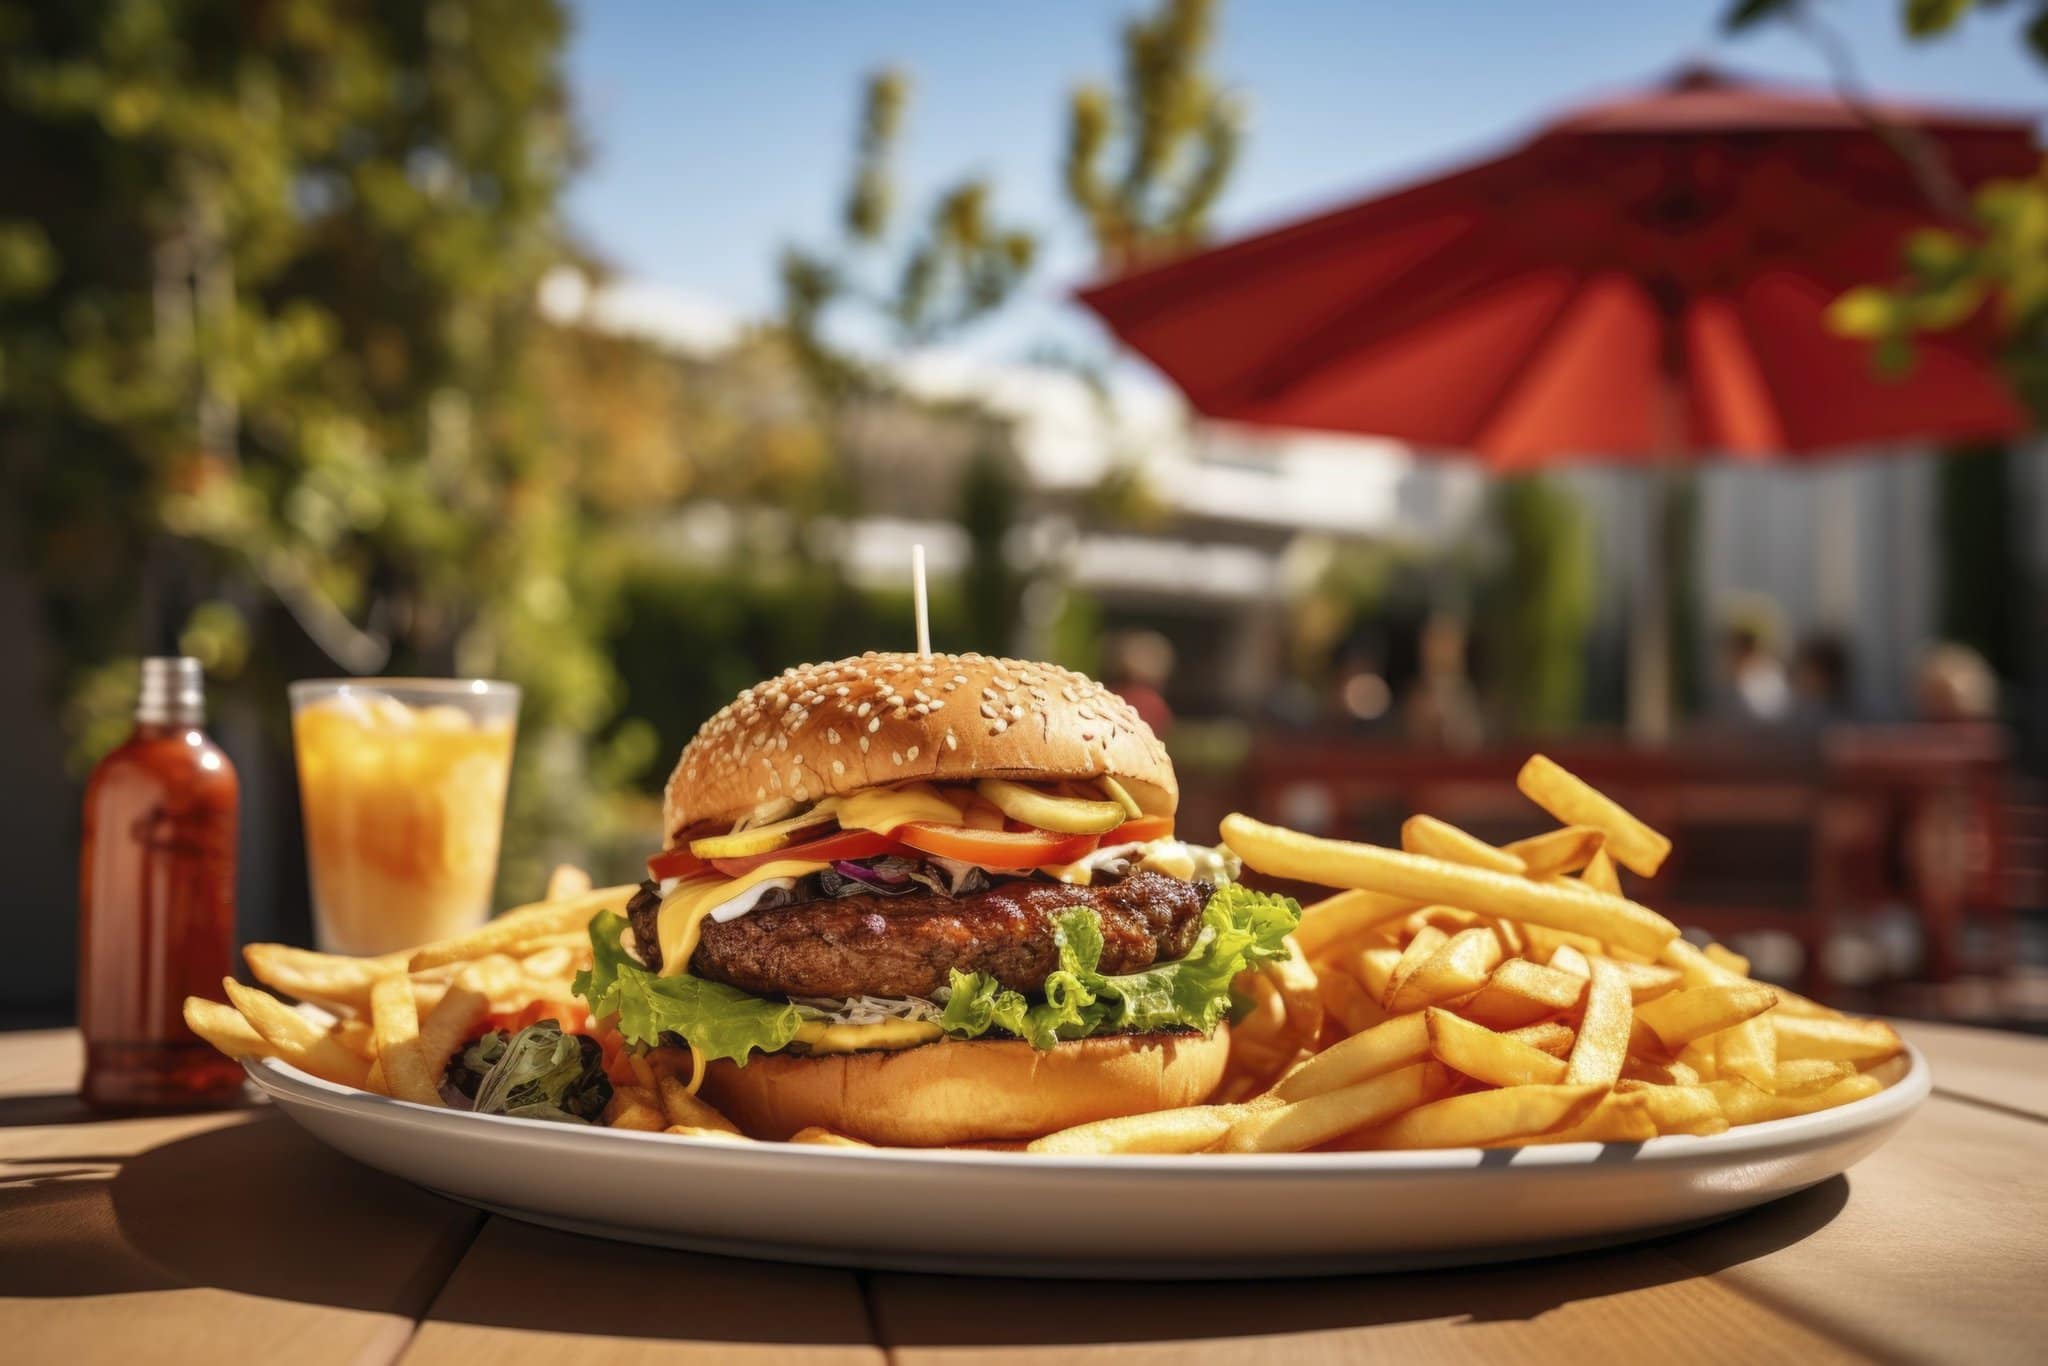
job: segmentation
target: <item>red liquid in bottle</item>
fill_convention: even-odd
[[[183,1021],[182,1004],[187,994],[222,999],[222,979],[234,973],[235,905],[234,891],[238,782],[232,764],[203,732],[203,699],[197,660],[144,660],[144,682],[135,732],[97,766],[86,787],[82,843],[79,1017],[88,1055],[81,1095],[91,1105],[113,1108],[177,1107],[232,1103],[242,1095],[241,1067],[193,1035]]]

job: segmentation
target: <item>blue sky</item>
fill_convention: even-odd
[[[572,9],[571,86],[594,158],[569,199],[575,228],[624,272],[747,316],[772,306],[774,251],[784,240],[824,240],[834,225],[848,165],[855,98],[861,74],[884,63],[906,67],[916,81],[901,165],[906,208],[968,171],[992,175],[1004,214],[1042,232],[1048,252],[1025,297],[980,343],[1015,353],[1045,341],[1086,345],[1089,329],[1062,295],[1088,273],[1089,257],[1057,179],[1067,90],[1080,78],[1112,76],[1121,18],[1150,6],[1137,1],[762,0],[758,3],[585,0]],[[1224,236],[1408,179],[1494,148],[1559,106],[1646,80],[1686,60],[1705,59],[1758,75],[1819,83],[1825,75],[1817,50],[1788,31],[1722,41],[1716,24],[1726,0],[1352,0],[1236,0],[1225,5],[1214,69],[1249,100],[1253,117],[1244,156],[1217,215]],[[1819,10],[1849,42],[1869,87],[1883,93],[2033,110],[2048,109],[2048,74],[2023,53],[2016,32],[2025,7],[1968,21],[1960,34],[1917,46],[1899,37],[1899,0],[1822,0]]]

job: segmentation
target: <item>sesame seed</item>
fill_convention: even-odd
[[[841,742],[839,733],[833,728],[828,728],[826,734],[828,742],[835,745]]]
[[[957,737],[949,730],[944,737],[946,746],[949,751],[957,749]]]
[[[1003,719],[996,719],[992,725],[992,731],[996,734],[1001,734],[1007,729],[1008,721]]]
[[[864,734],[858,738],[858,744],[860,752],[864,754],[868,752],[870,747],[869,739]]]
[[[867,729],[868,733],[872,734],[878,731],[880,727],[882,718],[878,716],[871,719],[868,724]]]
[[[901,751],[892,751],[891,756],[893,764],[900,767],[904,761],[904,757]]]
[[[911,746],[907,751],[907,756],[910,760],[915,761],[919,757],[920,747],[916,746]]]
[[[844,764],[840,761],[836,759],[831,762],[831,770],[834,776],[839,776],[844,774]]]
[[[944,700],[934,700],[929,705],[931,711],[935,712],[943,709],[945,705]]]

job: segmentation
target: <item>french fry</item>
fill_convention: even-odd
[[[435,1107],[446,1105],[439,1092],[439,1078],[448,1058],[441,1058],[439,1071],[432,1071],[421,1049],[421,1024],[410,978],[405,973],[395,973],[379,981],[372,990],[371,999],[374,1032],[384,1079],[393,1097]]]
[[[701,1129],[720,1130],[734,1134],[740,1133],[738,1126],[717,1109],[691,1092],[686,1083],[672,1075],[664,1074],[658,1078],[658,1093],[660,1102],[670,1125]]]
[[[1638,1005],[1654,1000],[1679,988],[1683,979],[1677,970],[1662,964],[1646,964],[1610,959],[1630,987],[1632,1000]],[[1589,956],[1606,957],[1598,954]]]
[[[1397,1013],[1391,1009],[1392,1001],[1411,974],[1415,971],[1449,940],[1449,936],[1433,925],[1425,925],[1417,930],[1390,971],[1381,1004],[1388,1009],[1390,1014]]]
[[[335,1022],[331,1032],[336,1041],[349,1051],[367,1062],[376,1061],[377,1047],[373,1031],[368,1020],[357,1018],[345,1018]]]
[[[1701,1075],[1741,1077],[1767,1092],[1772,1088],[1777,1058],[1776,1042],[1768,1020],[1759,1015],[1712,1037],[1713,1072]],[[1678,971],[1686,987],[1751,985],[1748,979],[1720,965],[1684,940],[1673,940],[1660,953],[1660,961]]]
[[[1547,1021],[1500,1032],[1507,1037],[1559,1059],[1567,1058],[1576,1038],[1576,1032],[1568,1025],[1555,1021]]]
[[[1576,946],[1569,944],[1561,944],[1552,950],[1547,961],[1549,966],[1558,970],[1568,972],[1575,976],[1590,979],[1591,969],[1587,956]]]
[[[460,984],[451,985],[421,1024],[413,1047],[419,1070],[431,1085],[437,1086],[450,1060],[466,1041],[476,1034],[491,1006],[486,997]]]
[[[1498,966],[1485,984],[1459,1011],[1470,1020],[1498,1030],[1507,1030],[1535,1023],[1576,1008],[1587,990],[1587,981],[1526,959],[1510,959]]]
[[[570,972],[572,965],[572,950],[568,944],[558,944],[525,955],[521,961],[521,968],[530,980],[544,980],[562,977]]]
[[[1781,1096],[1804,1096],[1818,1093],[1857,1073],[1855,1066],[1848,1062],[1815,1058],[1780,1059],[1774,1079],[1774,1094]]]
[[[603,1123],[609,1127],[660,1133],[669,1123],[656,1095],[645,1088],[621,1086],[616,1088],[602,1116]]]
[[[193,1033],[225,1055],[234,1058],[277,1056],[277,1049],[265,1039],[243,1015],[228,1005],[197,996],[187,996],[183,1004],[183,1019]]]
[[[390,1090],[384,1074],[382,1060],[378,1059],[370,1063],[363,1085],[363,1090],[382,1095],[390,1095]]]
[[[1394,987],[1386,1006],[1390,1014],[1401,1014],[1469,995],[1482,987],[1503,956],[1499,940],[1489,928],[1476,926],[1454,934]]]
[[[1595,890],[1609,895],[1620,896],[1624,894],[1614,863],[1603,842],[1602,847],[1595,850],[1580,873],[1581,882]]]
[[[1757,984],[1719,985],[1685,988],[1637,1006],[1636,1017],[1651,1029],[1668,1050],[1675,1054],[1695,1039],[1713,1035],[1766,1012],[1776,1004],[1776,995],[1770,988]]]
[[[1353,963],[1356,978],[1376,1002],[1384,1000],[1389,990],[1395,970],[1403,957],[1403,950],[1389,946],[1370,946],[1358,951]]]
[[[860,1148],[870,1148],[875,1146],[862,1140],[819,1126],[807,1126],[791,1135],[788,1142],[792,1144]]]
[[[1358,890],[1346,890],[1304,909],[1301,922],[1294,936],[1305,952],[1313,956],[1335,944],[1402,918],[1415,908],[1415,902]]]
[[[592,888],[592,881],[588,871],[571,864],[563,863],[555,866],[550,872],[543,900],[547,902],[557,902],[589,892]]]
[[[1278,1084],[1272,1093],[1281,1100],[1292,1102],[1347,1087],[1426,1059],[1430,1050],[1429,1034],[1424,1016],[1420,1012],[1393,1018],[1336,1044],[1314,1056]]]
[[[1673,1066],[1688,1068],[1700,1082],[1716,1080],[1719,1074],[1717,1057],[1712,1038],[1693,1041],[1680,1050],[1679,1056]]]
[[[1401,829],[1402,848],[1409,852],[1490,870],[1512,876],[1526,876],[1528,866],[1520,857],[1491,845],[1448,823],[1427,815],[1420,814],[1408,817]]]
[[[1586,955],[1605,954],[1607,946],[1594,937],[1537,925],[1523,924],[1520,928],[1527,945],[1526,956],[1536,962],[1546,962],[1559,947],[1570,946]]]
[[[1622,1081],[1636,1081],[1664,1085],[1695,1084],[1699,1080],[1689,1067],[1675,1061],[1667,1062],[1657,1058],[1646,1057],[1632,1050],[1624,1060],[1621,1075]]]
[[[1705,1135],[1723,1131],[1729,1126],[1712,1091],[1701,1085],[1664,1084],[1624,1079],[1616,1084],[1617,1095],[1640,1097],[1646,1105],[1657,1132]]]
[[[1608,852],[1623,866],[1645,877],[1654,875],[1670,852],[1672,842],[1628,811],[1545,756],[1533,755],[1524,765],[1515,781],[1520,791],[1562,823],[1594,826],[1605,833]]]
[[[1539,1135],[1579,1123],[1608,1092],[1604,1085],[1565,1085],[1521,1086],[1463,1094],[1429,1102],[1409,1111],[1366,1137],[1370,1146],[1382,1149],[1404,1149],[1482,1146]]]
[[[276,998],[256,988],[246,987],[229,977],[222,982],[231,1004],[273,1048],[276,1056],[313,1075],[338,1084],[362,1089],[370,1065],[344,1048],[331,1035]]]
[[[1326,1011],[1340,1022],[1347,1034],[1355,1035],[1384,1021],[1388,1017],[1375,996],[1371,995],[1349,974],[1337,971],[1322,973],[1320,984]]]
[[[1461,1074],[1491,1086],[1502,1087],[1535,1084],[1558,1084],[1566,1078],[1567,1062],[1512,1038],[1471,1023],[1444,1009],[1432,1008],[1425,1012],[1432,1052],[1439,1062]]]
[[[1742,977],[1750,976],[1751,967],[1748,959],[1716,942],[1710,942],[1702,948],[1703,955],[1719,966]]]
[[[415,972],[443,965],[477,959],[491,953],[514,951],[522,944],[585,929],[598,911],[611,907],[622,908],[637,889],[631,884],[588,891],[564,900],[539,902],[505,912],[477,930],[414,950],[407,965]]]
[[[1297,1047],[1312,1045],[1322,1027],[1324,1010],[1317,974],[1298,942],[1290,938],[1287,943],[1289,957],[1262,965],[1261,976],[1273,984],[1276,996],[1283,1006],[1285,1034]]]
[[[1603,849],[1605,837],[1601,831],[1586,825],[1567,825],[1561,828],[1511,842],[1503,847],[1503,851],[1523,860],[1526,877],[1537,880],[1548,880],[1574,873],[1585,867]]]
[[[1425,926],[1437,929],[1448,935],[1453,935],[1465,929],[1481,924],[1483,918],[1474,912],[1448,905],[1432,905],[1416,909],[1402,922],[1401,931],[1404,935],[1411,935]]]
[[[750,1137],[737,1131],[707,1126],[681,1125],[669,1125],[660,1131],[670,1135],[713,1140],[730,1143],[749,1143],[753,1141]]]
[[[1038,1138],[1026,1145],[1026,1152],[1077,1155],[1195,1153],[1215,1146],[1253,1108],[1242,1105],[1203,1105],[1110,1118],[1072,1127]]]
[[[1432,1063],[1418,1063],[1337,1089],[1320,1093],[1276,1107],[1258,1109],[1233,1123],[1222,1141],[1226,1152],[1295,1152],[1329,1143],[1346,1135],[1380,1125],[1424,1102],[1442,1088],[1443,1080]]]
[[[1619,1079],[1623,1060],[1627,1056],[1632,1015],[1628,986],[1611,963],[1595,959],[1576,1040],[1567,1064],[1567,1080],[1572,1084],[1610,1087]]]
[[[370,991],[377,978],[405,970],[407,954],[399,953],[369,959],[322,953],[274,943],[252,943],[244,947],[243,955],[252,975],[265,985],[299,999],[366,1010]]]
[[[1903,1051],[1903,1044],[1892,1027],[1878,1020],[1828,1020],[1774,1015],[1771,1021],[1779,1059],[1817,1059],[1867,1064],[1885,1060]]]
[[[1513,877],[1400,852],[1310,836],[1270,826],[1233,812],[1221,823],[1227,845],[1255,870],[1270,875],[1368,889],[1422,903],[1446,903],[1479,913],[1588,934],[1604,942],[1654,954],[1677,937],[1677,927],[1656,912],[1624,898],[1603,895],[1575,883],[1570,886]]]
[[[1614,1143],[1632,1143],[1643,1142],[1658,1135],[1658,1126],[1648,1103],[1640,1096],[1609,1092],[1581,1118],[1568,1126],[1530,1137],[1508,1140],[1509,1144],[1548,1145],[1581,1142]]]
[[[1884,1088],[1875,1076],[1856,1073],[1823,1090],[1802,1095],[1774,1095],[1738,1078],[1703,1083],[1713,1095],[1731,1125],[1744,1125],[1827,1110],[1875,1094]]]

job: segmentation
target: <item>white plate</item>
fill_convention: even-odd
[[[733,1143],[488,1116],[416,1105],[333,1085],[275,1060],[248,1063],[249,1076],[311,1134],[368,1165],[514,1218],[623,1240],[768,1259],[955,1273],[1105,1277],[1279,1275],[1485,1262],[1608,1244],[1724,1217],[1838,1175],[1879,1146],[1930,1093],[1927,1061],[1912,1048],[1888,1065],[1886,1091],[1838,1109],[1735,1129],[1715,1137],[1663,1137],[1638,1145],[1571,1144],[1520,1149],[1238,1156],[1053,1157],[1000,1152],[861,1149]]]

